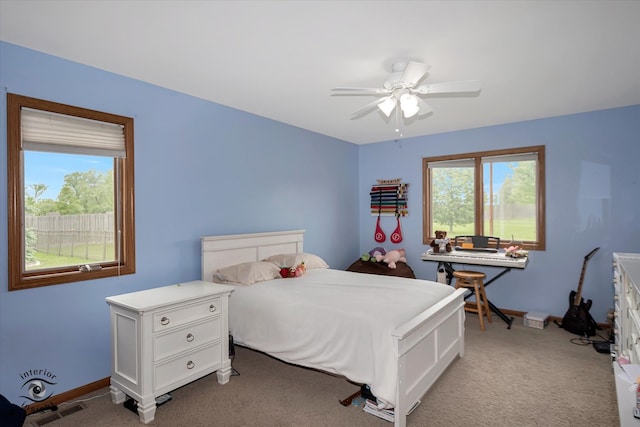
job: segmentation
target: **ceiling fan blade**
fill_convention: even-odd
[[[359,96],[360,94],[364,95],[369,94],[387,94],[391,92],[387,89],[383,88],[367,88],[345,87],[338,87],[330,89],[333,91],[344,92],[356,92]]]
[[[414,87],[423,77],[430,67],[424,63],[416,62],[409,62],[406,67],[400,78],[400,82],[402,83],[404,87]]]
[[[423,85],[412,90],[412,92],[424,95],[426,94],[449,93],[472,92],[480,91],[480,81],[476,80],[466,81],[446,82]]]
[[[386,96],[388,97],[383,97],[371,102],[356,110],[351,113],[352,117],[355,116],[360,116],[365,114],[373,110],[378,107],[378,105],[384,102],[388,99],[392,97],[390,96]]]
[[[415,98],[418,100],[418,104],[419,110],[417,114],[420,118],[420,116],[424,116],[432,112],[433,111],[432,107],[425,102],[425,101],[418,97]]]

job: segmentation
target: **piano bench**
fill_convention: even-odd
[[[479,317],[480,327],[481,331],[485,331],[484,316],[486,316],[489,323],[492,323],[491,313],[485,291],[484,284],[484,279],[486,278],[486,274],[481,272],[466,270],[455,270],[452,276],[456,278],[455,288],[466,288],[473,289],[475,296],[475,304],[467,303],[465,305],[465,311],[470,312],[477,313]]]

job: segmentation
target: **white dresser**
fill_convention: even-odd
[[[614,336],[613,355],[615,359],[613,362],[618,404],[621,426],[633,426],[640,427],[640,420],[633,417],[632,409],[635,404],[635,391],[630,389],[631,384],[625,380],[626,377],[618,361],[625,359],[631,364],[640,366],[640,254],[620,253],[613,253],[614,310],[615,314],[614,325]],[[636,378],[629,379],[635,383]]]
[[[127,395],[136,400],[141,422],[146,424],[154,420],[156,408],[156,398],[217,370],[218,383],[223,384],[228,383],[231,372],[228,345],[228,299],[234,287],[201,281],[195,281],[114,296],[105,299],[110,306],[112,352],[112,370],[110,391],[114,403],[123,403]]]
[[[617,357],[627,357],[634,364],[640,364],[640,254],[613,253],[614,265],[615,311],[615,324],[614,331],[615,337],[614,350]]]

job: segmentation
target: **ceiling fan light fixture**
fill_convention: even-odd
[[[345,92],[350,92],[354,95],[372,95],[380,97],[368,103],[352,113],[353,118],[358,118],[373,111],[378,108],[388,119],[395,110],[396,132],[400,133],[400,122],[403,117],[407,119],[417,116],[424,117],[433,112],[433,108],[423,100],[422,96],[429,95],[480,92],[480,81],[474,80],[446,82],[423,84],[418,86],[425,77],[430,67],[423,63],[415,61],[399,62],[392,64],[392,72],[384,82],[382,88],[337,87],[331,90]]]
[[[400,105],[403,112],[405,118],[410,118],[414,116],[418,113],[419,109],[418,104],[418,100],[416,96],[411,94],[405,93],[400,98]]]
[[[396,106],[396,100],[390,97],[388,98],[387,98],[382,102],[378,104],[378,107],[388,118]]]

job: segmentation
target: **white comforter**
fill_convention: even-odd
[[[327,269],[311,269],[302,277],[267,281],[248,286],[237,286],[230,299],[229,316],[230,329],[237,343],[269,354],[284,361],[341,375],[357,383],[369,384],[373,394],[389,406],[394,406],[398,374],[396,358],[391,333],[398,327],[454,291],[452,287],[434,282]]]

